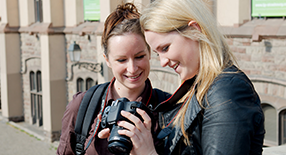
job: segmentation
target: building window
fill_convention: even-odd
[[[86,90],[90,89],[94,84],[94,80],[90,78],[87,78],[86,81]],[[97,83],[96,82],[96,84],[97,84]]]
[[[280,124],[281,122],[280,127],[280,136],[281,134],[280,138],[281,136],[280,141],[280,145],[286,144],[286,110],[285,110],[281,112],[280,115]]]
[[[273,107],[267,104],[263,104],[262,107],[265,117],[265,128],[266,132],[265,136],[265,140],[268,146],[269,145],[275,145],[279,144],[277,142],[277,116],[276,109]]]
[[[84,81],[82,78],[78,78],[77,81],[77,92],[83,92],[89,89],[93,86],[98,84],[98,82],[93,80],[92,78],[88,78]]]
[[[42,126],[43,124],[42,100],[42,84],[41,75],[41,71],[37,71],[35,75],[35,72],[31,71],[30,74],[30,86],[31,104],[31,110],[32,124],[37,124],[37,126]]]
[[[77,92],[84,92],[85,88],[84,90],[84,80],[82,78],[78,78],[77,81]]]
[[[42,4],[42,0],[34,0],[35,15],[35,21],[38,22],[43,22],[43,15]]]

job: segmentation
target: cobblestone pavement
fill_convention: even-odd
[[[22,129],[22,128],[16,125],[16,123],[4,121],[0,115],[0,150],[1,150],[0,154],[3,155],[51,155],[55,155],[56,153],[56,146],[53,144],[40,139]]]

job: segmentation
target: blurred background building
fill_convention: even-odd
[[[42,130],[47,140],[52,142],[59,139],[61,127],[61,120],[66,106],[76,92],[86,90],[96,84],[109,81],[113,76],[103,60],[101,44],[101,36],[103,29],[103,22],[122,0],[0,0],[0,60],[1,84],[0,106],[2,116],[9,121],[24,122]],[[228,43],[236,56],[240,67],[247,74],[254,84],[260,96],[265,117],[266,134],[265,139],[265,146],[276,146],[286,143],[286,42],[286,0],[208,0],[209,7],[217,20],[217,24],[228,39]],[[154,87],[173,93],[180,84],[179,76],[169,68],[162,68],[156,54],[152,53],[150,78]],[[154,0],[127,0],[123,2],[134,2],[140,10]]]

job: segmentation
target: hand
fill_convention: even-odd
[[[126,129],[128,130],[120,130],[117,132],[121,135],[124,135],[129,136],[133,144],[133,147],[130,153],[132,155],[138,155],[142,154],[146,155],[153,155],[157,154],[155,148],[151,132],[151,128],[152,124],[151,119],[146,112],[138,108],[137,107],[136,111],[139,115],[140,114],[144,121],[142,122],[139,118],[134,115],[130,113],[125,111],[121,111],[121,115],[125,117],[135,124],[128,123],[130,122],[122,121],[118,122],[118,126],[120,126]]]
[[[109,138],[110,134],[110,129],[108,128],[106,128],[102,130],[98,133],[98,137],[101,139]],[[97,117],[101,122],[102,117],[101,113],[100,115],[99,113]]]

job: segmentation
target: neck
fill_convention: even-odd
[[[131,101],[135,101],[142,92],[144,91],[145,85],[143,85],[139,88],[133,89],[128,88],[121,84],[117,81],[115,81],[113,86],[112,89],[112,94],[114,99],[116,99],[124,97],[130,100]]]

